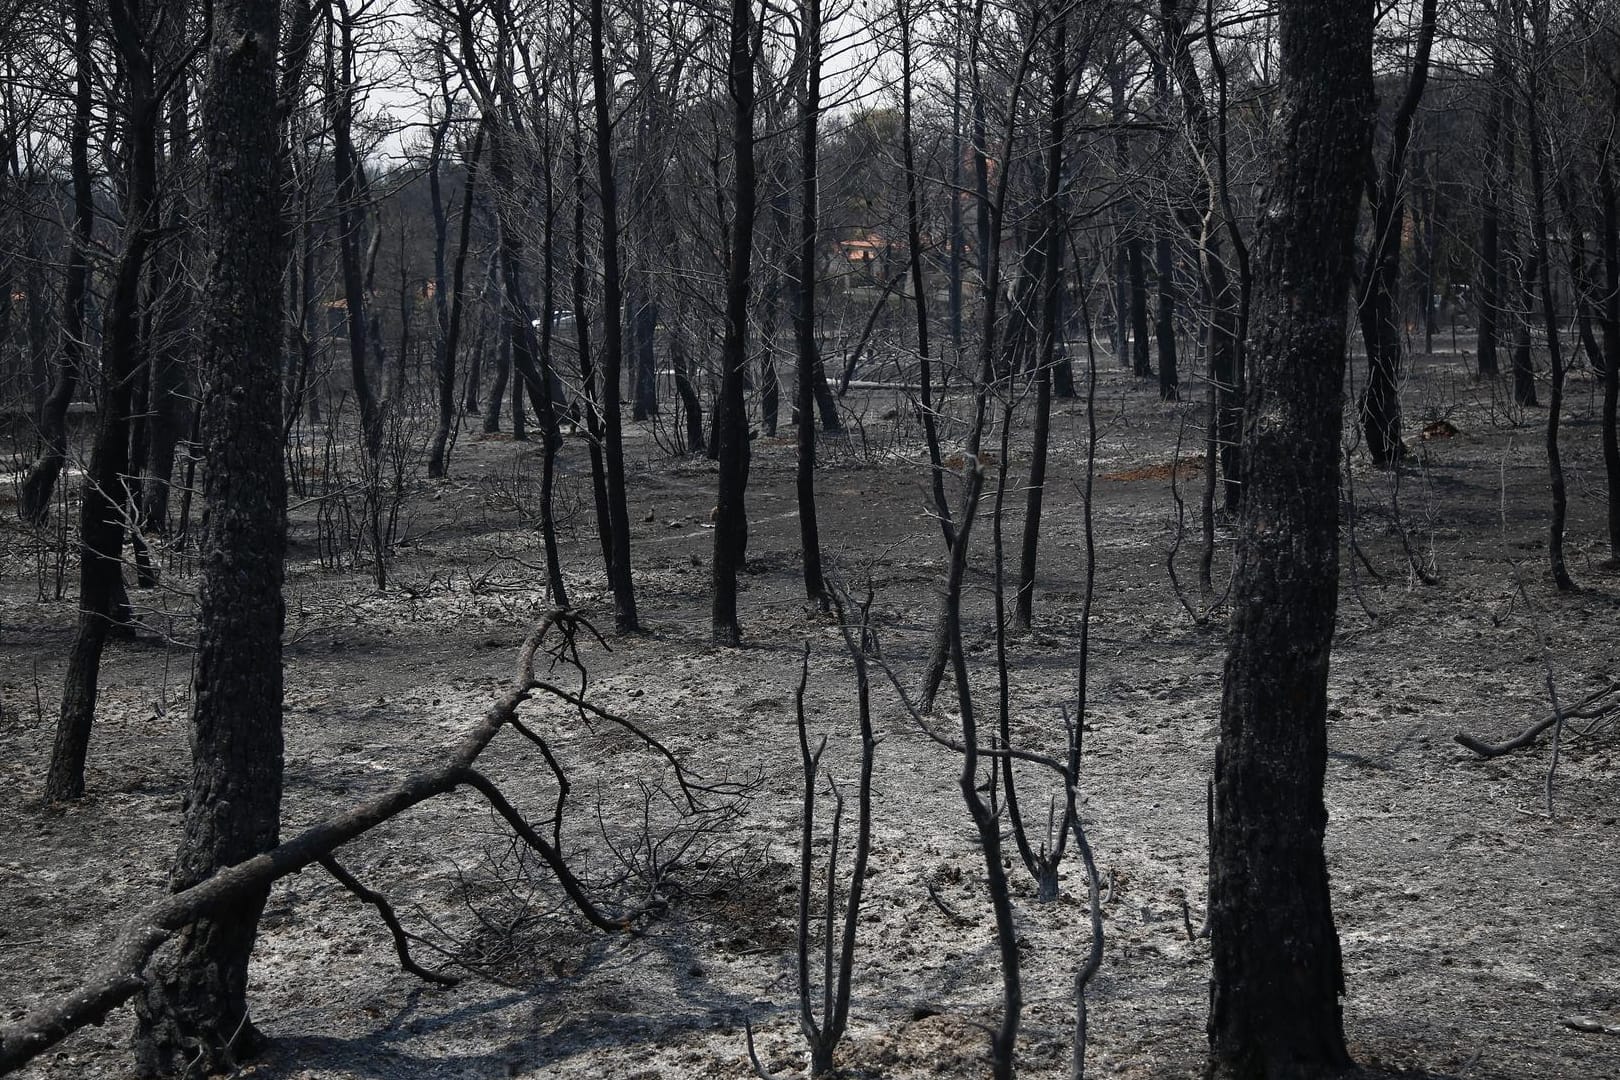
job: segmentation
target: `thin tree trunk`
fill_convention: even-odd
[[[802,0],[803,35],[807,66],[801,112],[800,236],[795,270],[793,318],[797,359],[796,386],[796,489],[804,583],[808,599],[815,601],[824,611],[828,606],[827,587],[823,578],[815,489],[816,440],[813,383],[820,358],[816,334],[816,312],[818,224],[818,123],[821,106],[822,33],[820,0]]]
[[[612,122],[605,48],[605,17],[602,0],[592,0],[589,10],[599,199],[602,219],[603,313],[604,346],[601,384],[607,492],[612,535],[609,583],[614,596],[615,626],[621,634],[640,630],[633,583],[621,421],[621,372],[623,356],[623,280],[620,267],[617,191],[612,152]]]
[[[125,246],[114,271],[114,284],[106,316],[101,358],[100,405],[96,437],[84,480],[80,517],[80,587],[78,628],[64,681],[63,700],[43,796],[48,803],[75,799],[83,794],[85,764],[97,696],[99,667],[107,635],[123,604],[122,555],[129,504],[125,486],[130,467],[130,429],[136,377],[142,366],[141,287],[148,252],[156,234],[156,148],[159,111],[151,54],[141,26],[130,8],[116,3],[109,8],[117,53],[125,74],[123,144],[128,177],[124,209]],[[279,300],[280,281],[273,287]]]
[[[1372,193],[1372,241],[1362,279],[1359,314],[1368,357],[1368,379],[1361,402],[1361,418],[1365,442],[1376,466],[1387,467],[1400,461],[1407,453],[1401,435],[1402,418],[1400,391],[1403,364],[1402,313],[1400,286],[1408,183],[1406,161],[1413,125],[1428,79],[1430,54],[1435,32],[1437,0],[1424,0],[1413,60],[1406,91],[1396,111],[1388,157]]]
[[[1620,219],[1613,168],[1614,148],[1612,138],[1604,141],[1599,160],[1598,183],[1601,220],[1601,248],[1605,287],[1601,309],[1603,372],[1603,392],[1601,435],[1607,485],[1607,521],[1610,556],[1605,565],[1610,569],[1620,569],[1620,439],[1617,435],[1617,405],[1620,401]],[[1620,82],[1613,89],[1613,109],[1620,113]]]
[[[586,277],[586,246],[585,215],[586,183],[582,149],[582,132],[576,128],[572,163],[575,189],[573,231],[572,289],[574,304],[574,324],[587,430],[595,517],[605,573],[611,574],[614,547],[612,522],[609,507],[600,405],[601,398],[593,356],[590,334],[589,294]]]
[[[428,475],[431,479],[447,476],[447,457],[450,433],[455,421],[455,372],[464,305],[465,267],[469,250],[477,174],[484,141],[484,128],[480,125],[466,160],[457,246],[449,289],[450,295],[446,304],[443,268],[443,240],[446,230],[438,193],[438,156],[435,157],[431,176],[436,226],[436,310],[441,320],[436,346],[436,369],[438,377],[438,423],[430,449]]]
[[[382,406],[372,386],[368,365],[372,330],[367,314],[369,289],[362,254],[368,198],[364,170],[352,143],[355,52],[352,16],[344,0],[335,0],[339,38],[336,58],[330,54],[334,44],[328,42],[327,79],[331,113],[340,257],[352,385],[361,418],[363,445],[373,462],[381,453],[383,434]],[[378,237],[373,234],[369,246],[373,263]]]
[[[1052,381],[1059,321],[1062,239],[1068,226],[1061,198],[1069,72],[1067,61],[1067,18],[1059,14],[1051,31],[1051,59],[1050,108],[1045,167],[1045,225],[1040,240],[1042,321],[1037,360],[1035,414],[1015,614],[1016,623],[1028,630],[1032,622],[1033,601],[1039,534],[1043,505],[1050,426]],[[1004,457],[1001,468],[1008,468]]]
[[[1567,517],[1567,492],[1559,442],[1559,432],[1565,373],[1552,279],[1552,265],[1547,214],[1547,191],[1540,114],[1541,79],[1539,69],[1547,54],[1547,15],[1545,0],[1537,0],[1531,10],[1532,63],[1526,66],[1528,81],[1526,97],[1526,139],[1530,168],[1532,229],[1551,376],[1545,441],[1551,501],[1548,535],[1549,564],[1556,586],[1562,591],[1574,591],[1576,587],[1568,572],[1564,551],[1564,535]]]
[[[901,129],[902,151],[906,190],[909,263],[916,318],[920,393],[920,412],[931,469],[931,488],[935,514],[939,522],[947,549],[954,543],[954,528],[944,485],[944,474],[933,399],[927,300],[922,261],[921,219],[912,127],[912,10],[907,2],[899,12],[902,106]],[[954,337],[959,343],[961,294],[959,251],[953,248],[953,274],[951,299]],[[960,204],[952,188],[953,240],[960,240]]]

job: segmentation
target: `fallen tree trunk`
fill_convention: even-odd
[[[629,929],[640,911],[609,914],[596,907],[563,861],[560,853],[527,824],[472,765],[505,725],[518,726],[517,710],[536,688],[602,717],[608,715],[585,705],[578,697],[535,678],[535,658],[548,632],[555,627],[565,635],[553,652],[578,664],[574,633],[580,625],[596,633],[582,617],[559,609],[548,612],[522,645],[515,681],[464,736],[445,762],[417,771],[385,793],[311,827],[276,848],[224,870],[197,885],[165,897],[130,920],[106,954],[106,960],[70,992],[40,1004],[18,1022],[0,1029],[0,1076],[13,1071],[84,1026],[101,1022],[110,1011],[132,997],[143,985],[142,971],[159,946],[182,928],[252,892],[328,858],[336,849],[413,806],[465,784],[479,790],[543,858],[587,920],[603,929]],[[627,727],[666,755],[656,742],[627,723]]]

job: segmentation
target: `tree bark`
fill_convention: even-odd
[[[179,892],[276,845],[283,767],[281,650],[285,493],[281,455],[282,276],[287,246],[282,217],[282,158],[277,125],[264,122],[276,107],[280,5],[274,0],[214,0],[201,138],[206,156],[211,250],[203,307],[205,516],[194,700],[190,724],[194,770],[170,889]],[[259,1040],[246,1012],[247,968],[268,883],[184,927],[151,963],[137,1002],[136,1058],[143,1075],[206,1075],[232,1068]]]
[[[1338,590],[1339,480],[1348,297],[1355,230],[1373,119],[1372,0],[1325,5],[1289,0],[1279,4],[1282,53],[1269,200],[1262,213],[1258,295],[1242,464],[1245,492],[1235,557],[1232,621],[1216,761],[1210,892],[1213,964],[1208,1075],[1216,1080],[1324,1077],[1349,1066],[1340,1001],[1344,976],[1330,898],[1324,851],[1327,683]]]
[[[714,641],[728,645],[740,645],[741,633],[737,611],[737,578],[745,563],[748,528],[745,499],[751,452],[743,392],[748,363],[747,326],[753,241],[758,198],[753,132],[756,107],[754,68],[757,47],[750,0],[730,0],[728,86],[733,106],[732,147],[735,173],[732,229],[728,255],[724,337],[721,358],[722,372],[715,431],[719,468],[713,551],[711,622]]]

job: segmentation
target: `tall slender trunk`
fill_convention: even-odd
[[[437,342],[437,371],[439,380],[438,424],[431,447],[428,471],[429,478],[447,476],[449,439],[455,420],[455,382],[456,360],[463,322],[465,270],[470,243],[477,173],[484,140],[484,130],[480,127],[466,161],[456,255],[453,266],[448,311]],[[444,289],[442,270],[437,291],[442,296]]]
[[[171,193],[164,225],[171,237],[155,257],[152,291],[159,307],[154,317],[158,346],[150,357],[149,423],[141,502],[140,528],[149,532],[167,532],[169,499],[175,456],[188,413],[187,361],[195,297],[184,269],[189,246],[189,214],[185,195],[177,190]],[[180,177],[189,158],[192,138],[187,80],[179,78],[171,90],[168,109],[168,175]]]
[[[1400,291],[1403,238],[1406,221],[1407,158],[1414,122],[1428,79],[1430,54],[1435,32],[1437,0],[1424,0],[1413,60],[1406,91],[1396,111],[1387,159],[1371,194],[1373,227],[1371,246],[1363,272],[1358,311],[1368,356],[1368,379],[1361,401],[1361,418],[1365,442],[1376,466],[1386,467],[1399,461],[1407,454],[1401,435],[1402,417],[1400,395],[1403,362],[1402,311]]]
[[[919,364],[920,412],[931,471],[931,489],[934,506],[947,549],[954,543],[954,528],[944,485],[944,477],[933,395],[927,298],[922,262],[921,218],[912,126],[912,12],[908,3],[903,0],[899,14],[902,105],[901,134],[907,205],[907,224],[910,274],[915,307]],[[954,185],[952,189],[953,269],[951,300],[954,338],[960,343],[960,203]],[[959,160],[953,168],[960,170]]]
[[[745,497],[751,453],[742,387],[748,362],[747,341],[748,300],[758,196],[754,144],[756,42],[750,0],[730,0],[728,87],[733,106],[732,152],[735,172],[732,229],[729,242],[721,382],[716,421],[719,471],[714,534],[711,620],[714,640],[720,644],[739,645],[742,636],[737,613],[737,577],[745,563],[748,528]]]
[[[1040,239],[1041,291],[1041,323],[1037,362],[1035,416],[1014,621],[1026,629],[1031,626],[1039,533],[1042,514],[1050,424],[1053,369],[1055,365],[1060,293],[1062,240],[1068,228],[1062,200],[1062,178],[1069,76],[1067,18],[1059,14],[1051,31],[1051,73],[1044,198],[1045,222]]]
[[[600,404],[601,396],[589,329],[591,317],[586,272],[587,237],[585,208],[587,188],[582,149],[583,133],[576,128],[572,161],[574,184],[572,287],[577,355],[580,370],[592,481],[593,503],[605,573],[611,573],[614,546],[612,521],[609,506]]]
[[[635,633],[639,628],[632,574],[621,415],[621,372],[623,357],[623,282],[620,265],[618,209],[612,145],[613,130],[605,50],[605,17],[602,0],[592,0],[589,11],[595,122],[595,144],[602,225],[603,311],[602,411],[608,504],[612,533],[612,556],[609,567],[609,581],[614,597],[616,630]]]
[[[797,443],[796,488],[804,582],[807,596],[825,609],[828,605],[827,588],[823,576],[814,481],[816,449],[813,381],[820,360],[815,319],[816,310],[818,226],[818,135],[821,100],[822,29],[820,0],[802,0],[803,34],[807,65],[801,110],[801,166],[799,247],[795,269],[793,318],[797,353],[796,392],[796,437]]]
[[[104,646],[123,597],[122,558],[129,501],[124,491],[130,467],[130,431],[134,384],[142,365],[141,288],[148,254],[156,234],[156,148],[159,111],[151,53],[142,28],[130,8],[114,3],[110,10],[117,52],[125,72],[124,117],[121,139],[128,177],[124,208],[124,249],[116,265],[104,328],[100,367],[100,403],[97,430],[84,481],[80,512],[80,589],[78,626],[64,681],[63,698],[44,794],[47,803],[78,798],[84,791],[84,769],[97,697],[99,668]]]
[[[1499,374],[1498,341],[1503,292],[1503,277],[1500,245],[1501,235],[1501,202],[1504,192],[1503,147],[1504,112],[1508,102],[1507,75],[1500,39],[1492,49],[1492,64],[1488,77],[1487,101],[1483,117],[1478,254],[1475,264],[1475,288],[1478,326],[1476,374],[1481,379],[1494,378]]]
[[[1548,535],[1549,564],[1555,583],[1562,592],[1576,589],[1567,569],[1564,551],[1564,535],[1567,517],[1567,492],[1559,442],[1559,432],[1565,375],[1555,298],[1552,283],[1552,265],[1547,208],[1547,185],[1541,127],[1541,64],[1547,56],[1547,19],[1546,0],[1535,0],[1531,6],[1532,63],[1527,65],[1526,136],[1531,186],[1530,207],[1533,239],[1550,370],[1550,385],[1545,440],[1551,501]]]
[[[344,0],[334,0],[338,38],[335,46],[329,34],[326,78],[332,130],[340,258],[352,386],[361,417],[362,441],[369,457],[374,461],[380,456],[384,431],[382,405],[372,385],[368,359],[373,343],[368,311],[369,293],[363,246],[369,247],[373,256],[379,238],[373,234],[369,245],[364,244],[369,207],[365,172],[352,141],[355,75],[355,44],[353,38],[353,16]]]
[[[1601,236],[1600,240],[1605,286],[1601,308],[1603,371],[1603,392],[1601,435],[1607,485],[1607,521],[1610,555],[1606,565],[1611,569],[1620,569],[1620,439],[1617,435],[1617,406],[1620,402],[1620,218],[1613,167],[1615,147],[1611,138],[1605,140],[1600,153],[1598,176]],[[1620,82],[1612,88],[1612,109],[1620,114]]]

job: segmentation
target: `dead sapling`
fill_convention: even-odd
[[[855,671],[861,750],[853,863],[843,907],[843,924],[839,934],[839,862],[842,823],[846,800],[843,790],[821,763],[828,742],[824,734],[812,750],[804,702],[808,679],[809,645],[805,646],[795,704],[803,784],[797,925],[797,987],[800,1027],[810,1050],[810,1076],[821,1076],[834,1070],[834,1054],[847,1029],[859,911],[870,848],[872,775],[878,741],[873,732],[865,645],[870,634],[871,589],[859,609],[861,618],[852,631],[840,592],[835,585],[828,590]],[[817,789],[823,776],[834,801],[826,873],[826,890],[822,917],[821,996],[819,1020],[813,998],[811,978],[813,851]],[[758,1076],[772,1080],[756,1054],[751,1024],[745,1023],[748,1054]]]

